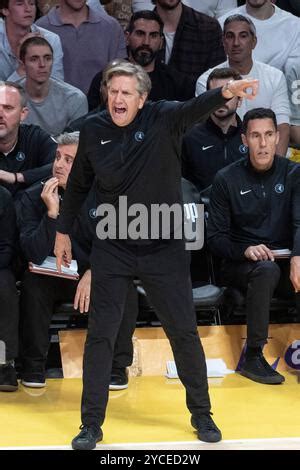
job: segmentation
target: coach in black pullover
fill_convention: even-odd
[[[277,130],[276,118],[272,110],[257,108],[246,113],[243,124],[243,143],[249,147],[249,156],[247,160],[234,163],[220,171],[215,178],[211,194],[208,230],[208,242],[213,252],[225,259],[224,276],[226,283],[230,286],[236,286],[247,292],[246,304],[247,318],[247,345],[246,360],[241,372],[245,376],[260,383],[275,384],[283,382],[285,378],[271,368],[262,355],[262,347],[267,342],[270,302],[276,287],[280,288],[290,275],[291,283],[290,290],[300,291],[300,165],[275,155],[275,149],[279,138]],[[278,263],[273,250],[291,249],[291,266],[282,260]]]
[[[185,103],[163,102],[145,104],[151,85],[149,77],[141,67],[124,61],[115,65],[110,65],[105,73],[108,95],[108,111],[94,115],[85,121],[80,136],[79,149],[69,179],[59,223],[55,251],[59,269],[63,260],[70,260],[71,248],[68,235],[77,212],[85,197],[94,178],[96,182],[97,203],[110,203],[119,215],[127,217],[124,213],[119,214],[119,197],[126,196],[128,208],[134,209],[135,202],[143,205],[150,215],[152,204],[182,204],[180,155],[182,134],[190,127],[233,96],[248,96],[244,90],[250,85],[255,96],[257,81],[235,81],[220,89],[211,91]],[[192,425],[197,429],[199,438],[205,441],[214,442],[221,440],[221,434],[211,418],[204,353],[197,332],[189,273],[189,260],[184,248],[183,240],[146,238],[158,220],[154,220],[142,240],[113,239],[95,239],[91,256],[92,281],[91,298],[92,311],[89,317],[89,326],[84,359],[82,407],[82,430],[72,443],[74,449],[92,449],[102,437],[101,425],[104,421],[113,347],[122,316],[122,311],[129,283],[136,275],[140,278],[161,320],[172,347],[179,375],[187,391],[187,405],[192,415]]]

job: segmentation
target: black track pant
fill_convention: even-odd
[[[224,281],[227,286],[234,286],[246,293],[247,336],[247,344],[251,347],[261,347],[267,342],[269,321],[269,313],[271,300],[275,292],[280,295],[287,297],[291,296],[293,291],[291,283],[289,280],[289,260],[281,260],[277,262],[267,261],[260,261],[254,262],[250,261],[236,262],[226,262],[223,268],[223,275]],[[299,302],[299,295],[296,295],[296,302]]]
[[[19,312],[19,300],[15,278],[10,269],[0,269],[0,340],[4,342],[5,348],[6,361],[11,360],[16,358],[18,354],[18,334]]]
[[[85,348],[83,370],[82,424],[98,426],[103,424],[108,397],[108,389],[115,341],[122,319],[122,313],[129,285],[135,276],[141,279],[142,283],[170,341],[176,363],[179,376],[186,389],[186,399],[188,408],[194,416],[210,412],[210,406],[205,359],[196,324],[196,317],[193,306],[189,267],[189,258],[182,241],[161,242],[144,247],[126,244],[120,241],[106,241],[96,242],[91,255],[92,275],[91,310],[89,318],[88,332]]]
[[[21,302],[21,326],[20,330],[21,348],[21,359],[23,372],[44,373],[49,345],[49,329],[51,320],[54,310],[55,304],[63,302],[73,302],[75,296],[77,285],[75,281],[32,273],[27,271],[24,276],[22,285]],[[114,367],[117,368],[127,367],[131,364],[133,356],[132,335],[134,331],[138,312],[137,293],[135,287],[131,284],[128,294],[128,298],[125,304],[125,312],[119,338],[116,344]]]

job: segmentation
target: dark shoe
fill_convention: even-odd
[[[26,373],[22,374],[21,382],[25,387],[36,388],[42,388],[46,386],[46,384],[45,375],[41,373]]]
[[[128,377],[127,373],[126,368],[118,369],[116,369],[112,370],[110,383],[109,386],[109,390],[120,390],[128,388]]]
[[[212,442],[210,443],[218,442],[222,439],[222,435],[220,431],[214,422],[210,414],[206,414],[200,415],[196,417],[192,416],[191,419],[191,423],[194,428],[197,432],[198,439],[205,442]]]
[[[81,431],[72,441],[71,445],[74,450],[93,450],[96,446],[97,442],[102,440],[103,434],[101,428],[96,429],[95,427],[82,425],[80,427]]]
[[[240,374],[256,382],[264,384],[280,384],[285,381],[285,377],[280,374],[273,369],[268,363],[262,354],[256,356],[252,357],[246,358],[244,363],[240,371],[239,370]]]
[[[16,372],[15,367],[11,364],[2,364],[4,365],[0,365],[0,391],[10,392],[15,391],[18,389],[18,384]]]

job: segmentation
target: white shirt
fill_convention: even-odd
[[[175,32],[164,32],[166,48],[165,46],[165,62],[167,65],[169,61],[172,53],[173,45],[175,36]]]
[[[227,17],[233,14],[241,14],[250,18],[256,27],[257,35],[257,44],[253,52],[253,59],[263,62],[278,68],[284,72],[288,70],[291,62],[300,60],[300,19],[292,14],[274,6],[274,13],[269,19],[261,20],[255,18],[247,13],[245,5],[231,11],[218,19],[222,28]]]
[[[237,110],[238,115],[243,119],[244,114],[251,109],[259,107],[270,108],[273,110],[276,115],[278,124],[287,123],[289,124],[290,120],[290,110],[287,87],[286,80],[283,73],[279,69],[257,61],[253,61],[253,67],[247,75],[242,75],[243,78],[251,77],[259,80],[259,90],[257,95],[254,100],[250,100],[246,99],[242,100],[241,106]],[[209,74],[216,68],[229,67],[228,61],[210,69],[199,77],[196,84],[196,97],[206,91],[206,85]]]

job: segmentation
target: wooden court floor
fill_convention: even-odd
[[[257,384],[236,374],[229,375],[224,378],[209,379],[211,400],[215,420],[223,434],[223,442],[216,444],[204,444],[199,441],[189,422],[189,414],[185,406],[185,395],[183,387],[178,380],[155,376],[135,377],[130,379],[130,384],[127,390],[110,392],[109,406],[105,423],[103,427],[104,439],[96,448],[101,449],[236,449],[300,449],[300,379],[298,373],[285,373],[286,381],[284,385],[272,386]],[[81,379],[48,379],[46,389],[29,389],[20,385],[18,391],[13,393],[0,392],[0,406],[3,432],[0,437],[0,449],[69,449],[72,438],[77,434],[80,421],[79,413],[81,390]]]

